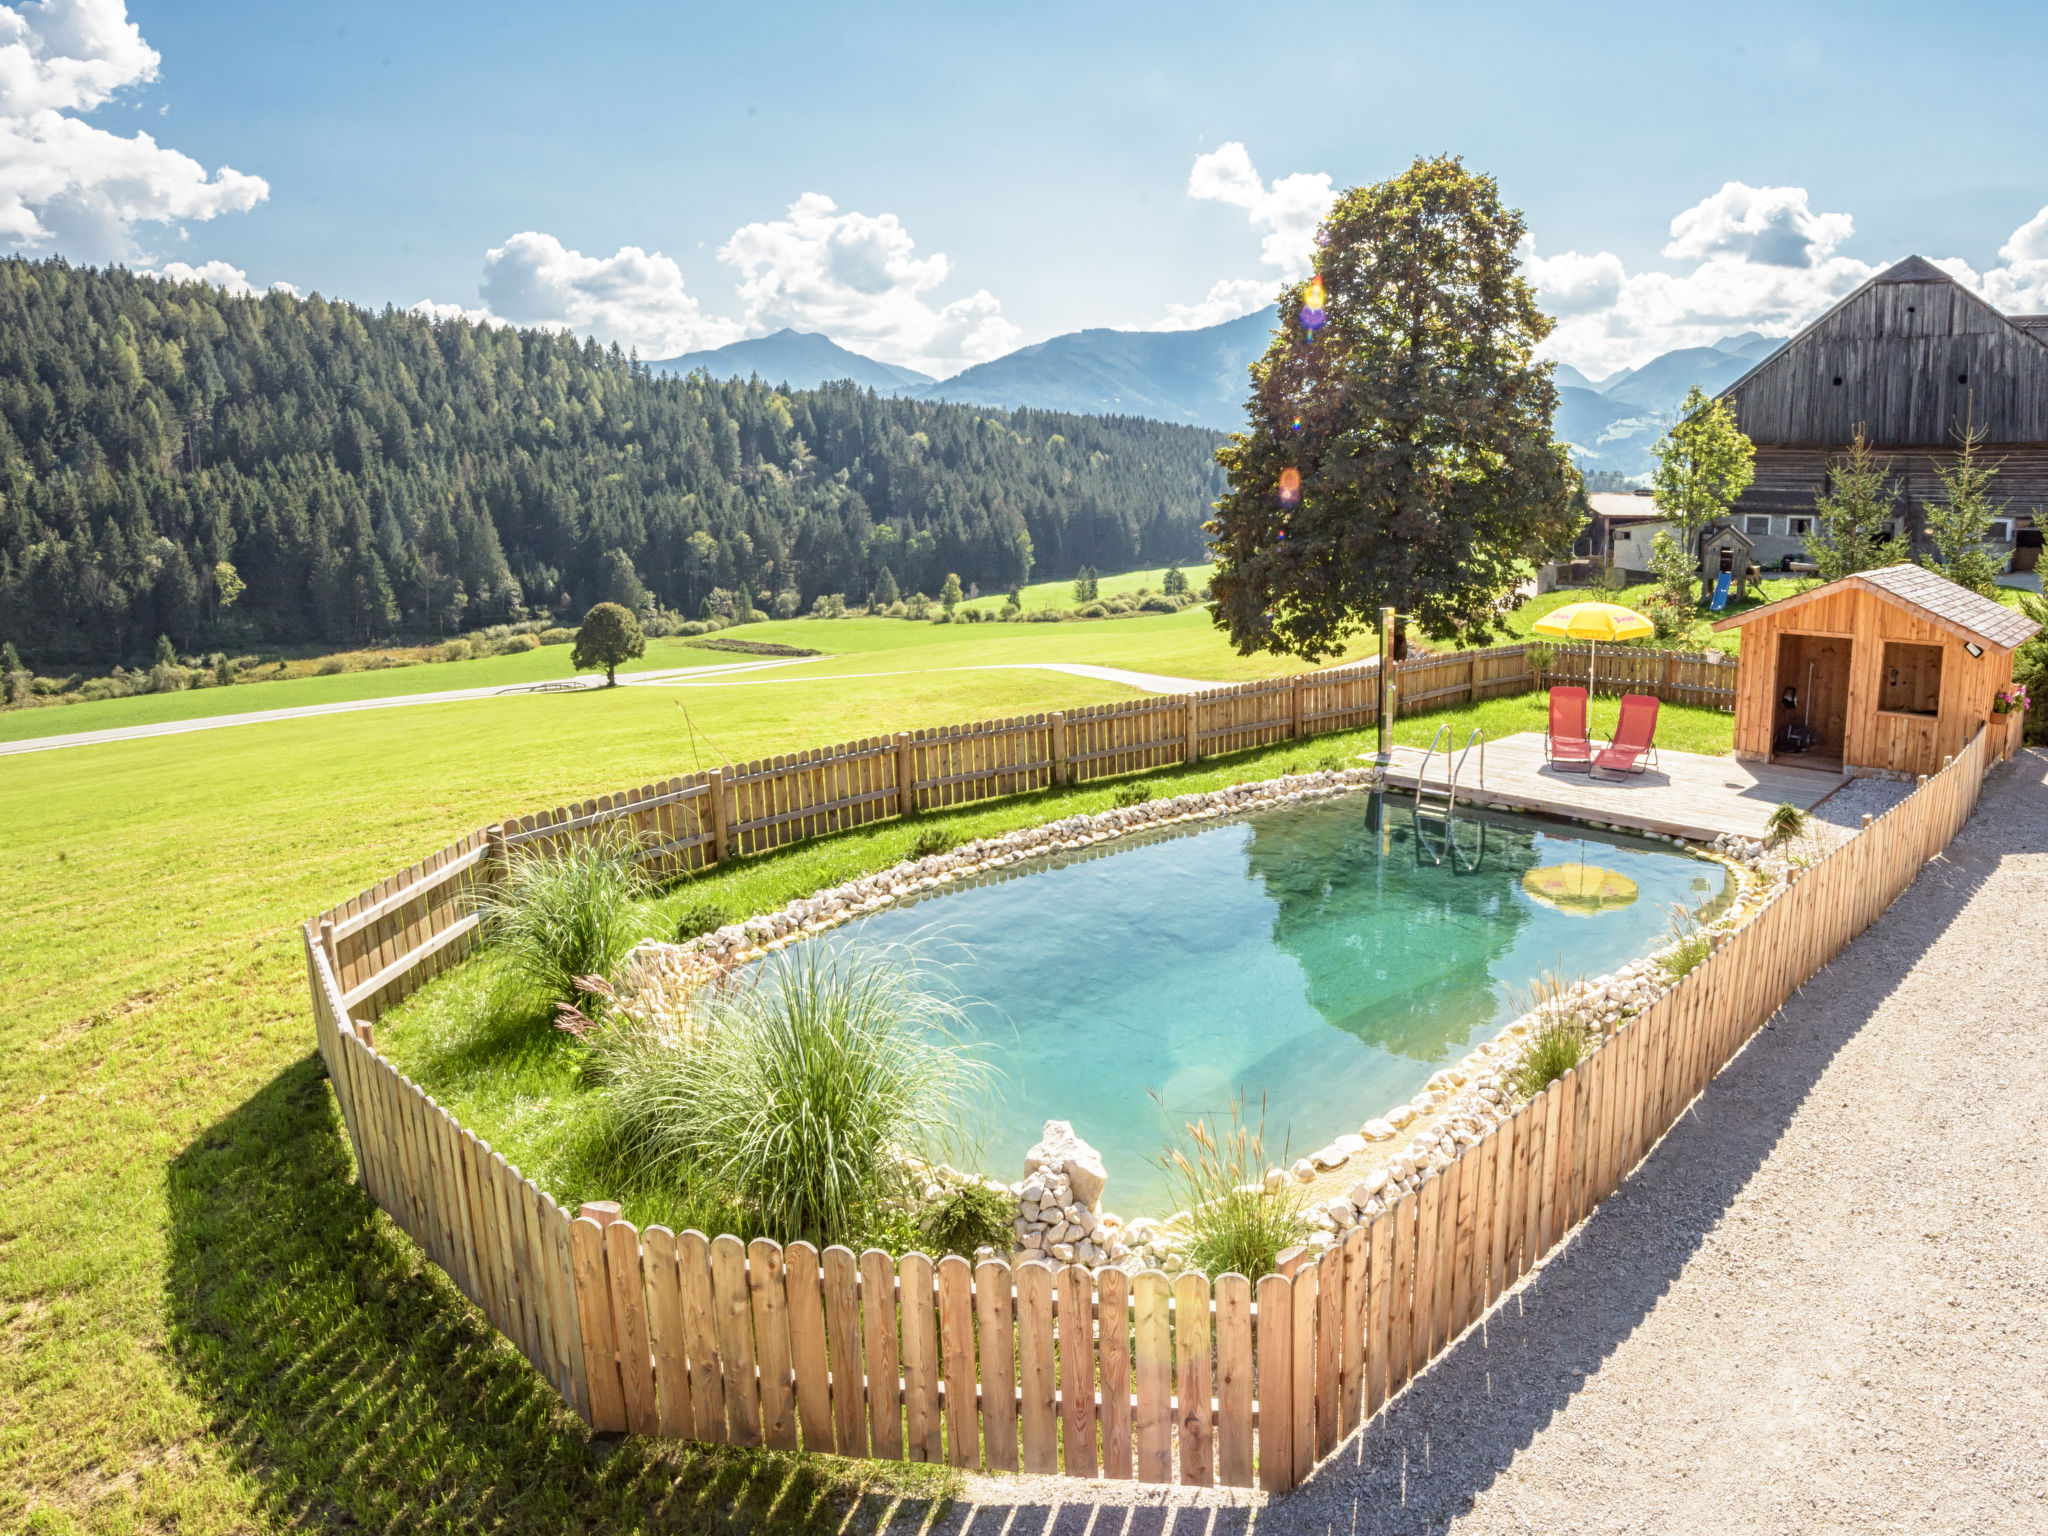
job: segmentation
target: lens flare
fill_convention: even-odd
[[[1303,422],[1301,417],[1297,416],[1291,421],[1291,430],[1298,433],[1303,429]]]
[[[1283,470],[1279,478],[1279,500],[1283,506],[1291,506],[1298,502],[1301,492],[1301,476],[1299,470],[1290,467]]]

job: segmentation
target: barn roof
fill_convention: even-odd
[[[1760,444],[1840,445],[1862,428],[1875,447],[1951,447],[1964,423],[1974,423],[1995,444],[2048,443],[2048,330],[2039,317],[2008,317],[1931,262],[1914,255],[1876,274],[1721,392],[1745,433]]]
[[[1714,623],[1716,631],[1737,627],[1767,615],[1776,617],[1847,587],[1861,588],[1916,614],[1959,637],[2010,650],[2030,639],[2041,628],[2022,613],[1957,584],[1931,570],[1909,563],[1855,574]]]

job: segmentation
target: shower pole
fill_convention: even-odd
[[[1383,770],[1391,768],[1390,722],[1395,706],[1396,689],[1392,669],[1392,653],[1395,613],[1393,607],[1381,607],[1379,617],[1379,650],[1377,676],[1379,684],[1376,761]]]

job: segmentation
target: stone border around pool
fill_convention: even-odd
[[[746,964],[879,909],[983,873],[1106,843],[1132,833],[1382,788],[1376,768],[1317,771],[1117,807],[977,840],[832,887],[681,944],[649,940],[636,947],[619,968],[615,1007],[652,1025],[680,1023],[697,988]],[[1436,1072],[1417,1095],[1288,1167],[1266,1171],[1268,1189],[1289,1181],[1337,1191],[1307,1203],[1308,1244],[1318,1252],[1424,1183],[1516,1109],[1519,1101],[1509,1083],[1540,1023],[1539,1010],[1516,1019],[1457,1063]],[[929,1171],[944,1179],[982,1182],[1019,1199],[1013,1257],[1041,1253],[1061,1262],[1122,1265],[1134,1257],[1169,1269],[1185,1260],[1187,1212],[1126,1222],[1100,1208],[1102,1180],[1046,1163],[1043,1142],[1027,1159],[1026,1178],[1010,1184],[940,1166]],[[1717,947],[1787,875],[1760,842],[1724,836],[1707,845],[1600,820],[1552,815],[1556,819],[1672,845],[1729,867],[1736,884],[1733,899],[1703,930]],[[1662,966],[1669,944],[1609,975],[1573,982],[1556,1005],[1576,1008],[1610,1033],[1676,984]],[[1388,1157],[1343,1190],[1340,1173],[1377,1144]],[[1063,1122],[1048,1122],[1047,1138],[1071,1138],[1078,1160],[1096,1156]],[[1459,802],[1477,809],[1529,812],[1461,795]]]

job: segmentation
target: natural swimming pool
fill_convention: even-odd
[[[1695,908],[1724,899],[1726,869],[1663,843],[1516,815],[1460,811],[1446,843],[1441,820],[1374,793],[1353,795],[1132,835],[1087,852],[1056,854],[920,895],[847,924],[827,940],[836,947],[911,943],[941,962],[962,996],[977,1054],[994,1070],[974,1123],[983,1171],[1013,1179],[1047,1119],[1065,1119],[1101,1152],[1111,1177],[1104,1205],[1127,1215],[1165,1215],[1170,1195],[1158,1161],[1172,1132],[1199,1115],[1223,1119],[1240,1091],[1255,1121],[1264,1095],[1268,1155],[1301,1156],[1413,1094],[1431,1074],[1516,1016],[1510,995],[1547,969],[1572,977],[1609,972],[1657,946],[1676,903]]]

